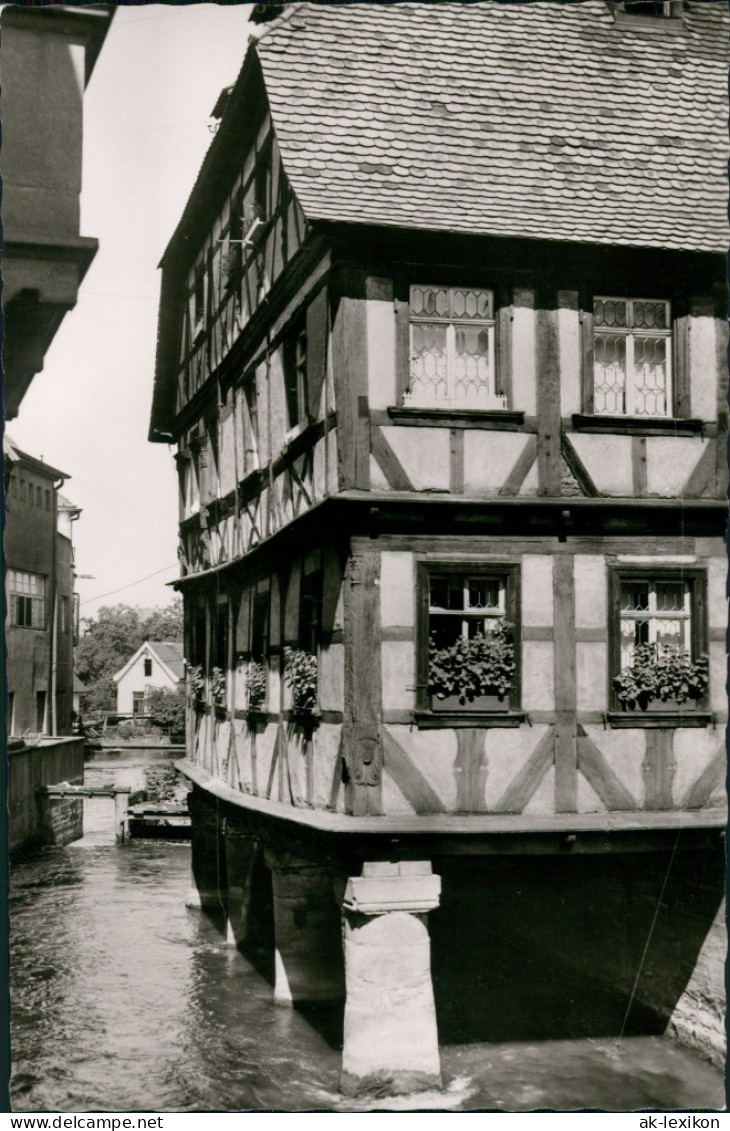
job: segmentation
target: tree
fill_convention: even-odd
[[[155,608],[147,618],[141,624],[144,638],[153,641],[182,641],[183,635],[183,609],[182,598],[178,596],[168,606]]]

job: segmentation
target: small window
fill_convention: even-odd
[[[7,587],[10,624],[22,627],[43,629],[45,625],[45,578],[39,575],[12,569],[7,572]]]
[[[134,716],[136,716],[144,714],[145,700],[144,691],[132,692],[132,712]]]
[[[26,501],[26,481],[21,478],[19,482],[19,494],[21,501]]]
[[[316,655],[320,642],[322,622],[323,588],[323,574],[318,570],[302,577],[300,592],[299,647],[303,650]]]
[[[264,221],[269,217],[269,199],[270,167],[269,156],[267,155],[260,156],[254,174],[254,200],[255,218]]]
[[[234,196],[231,205],[228,239],[228,249],[226,259],[226,283],[232,285],[239,279],[241,271],[243,258],[244,222],[243,209],[243,193],[239,190]]]
[[[43,490],[41,486],[37,486],[36,491],[36,504],[39,508],[43,506]]]
[[[673,415],[672,358],[672,332],[670,303],[665,300],[596,296],[593,305],[593,412],[598,415],[637,417],[668,417]]]
[[[46,691],[36,691],[36,731],[40,733],[45,732],[46,726]]]
[[[673,15],[676,6],[672,0],[623,0],[623,10],[630,15],[641,15],[653,17],[661,17]]]
[[[411,286],[409,294],[410,350],[409,384],[404,396],[404,405],[429,408],[489,410],[508,408],[507,399],[497,386],[493,291],[419,284]]]
[[[69,633],[69,618],[70,604],[68,596],[62,596],[60,600],[60,629],[61,633]]]
[[[144,677],[152,677],[152,662],[151,658],[144,658]]]
[[[307,339],[305,322],[302,318],[294,327],[285,340],[284,345],[284,373],[289,424],[290,429],[308,421],[307,389]]]
[[[205,302],[206,286],[205,267],[202,263],[196,267],[194,278],[193,305],[193,312],[194,332],[197,333],[203,328],[205,316]]]
[[[203,599],[199,599],[195,606],[192,628],[192,645],[191,652],[193,659],[193,665],[201,668],[203,673],[207,673],[208,666],[207,659],[206,630],[206,607]]]
[[[267,657],[268,645],[269,592],[256,594],[253,603],[251,626],[250,653],[252,662],[263,663]]]
[[[51,509],[51,495],[50,490],[45,490],[45,509],[50,512]]]
[[[612,628],[612,699],[616,708],[638,712],[662,710],[695,709],[706,701],[707,683],[706,632],[704,624],[704,576],[698,571],[636,572],[616,570],[612,578],[614,617]]]
[[[490,567],[483,564],[461,565],[423,563],[419,570],[419,598],[421,611],[418,644],[418,708],[436,713],[506,712],[519,706],[519,634],[517,626],[518,594],[518,575],[516,567]]]

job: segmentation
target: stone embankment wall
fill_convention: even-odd
[[[727,934],[724,900],[697,958],[696,964],[689,981],[677,1004],[670,1021],[668,1031],[678,1042],[695,1051],[719,1067],[725,1066],[727,1052],[725,980],[724,974],[727,951]]]
[[[82,738],[52,738],[35,746],[9,752],[9,795],[10,851],[13,852],[31,843],[66,844],[83,836],[83,802],[79,799],[44,800],[37,797],[37,788],[61,783],[82,784],[84,771],[84,743]]]

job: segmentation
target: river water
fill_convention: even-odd
[[[325,1039],[326,1025],[315,1028],[298,1012],[273,1006],[271,986],[225,939],[215,921],[184,906],[190,882],[190,844],[135,841],[116,848],[113,842],[113,801],[85,800],[85,838],[63,849],[43,849],[16,864],[11,883],[12,1106],[16,1112],[149,1111],[351,1111],[359,1108],[338,1094],[340,1050]],[[725,1085],[720,1071],[662,1037],[632,1037],[617,1041],[584,1040],[459,1044],[442,1048],[443,1092],[372,1105],[403,1110],[555,1110],[722,1109]],[[141,764],[129,760],[88,765],[86,784],[142,784]]]

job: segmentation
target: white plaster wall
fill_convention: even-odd
[[[546,773],[537,789],[523,810],[524,814],[547,814],[555,812],[555,771],[552,765]]]
[[[674,498],[680,494],[708,444],[715,441],[703,440],[696,437],[648,437],[646,447],[647,485],[649,494]]]
[[[368,383],[370,407],[376,409],[383,409],[396,403],[395,340],[395,315],[393,302],[376,299],[368,299],[366,306],[366,333],[368,368]]]
[[[603,628],[606,624],[607,611],[606,566],[603,556],[576,554],[574,560],[575,596],[576,628]]]
[[[728,705],[727,680],[727,661],[724,642],[711,642],[709,646],[710,676],[710,703],[712,711],[720,713],[723,718],[727,718]]]
[[[449,430],[444,429],[427,429],[428,435],[424,438],[424,429],[405,427],[391,427],[384,430],[384,434],[416,490],[437,489],[446,491],[449,487],[450,446]]]
[[[539,487],[539,475],[537,461],[535,461],[530,469],[525,479],[519,492],[519,496],[533,497],[537,495]]]
[[[629,496],[633,495],[632,441],[630,436],[596,435],[591,434],[571,433],[570,439],[598,490],[603,494],[618,496]]]
[[[523,411],[529,415],[536,415],[536,352],[535,313],[534,309],[515,305],[513,312],[511,353],[512,361],[512,408]]]
[[[369,458],[370,488],[374,491],[390,491],[391,489],[389,482],[374,457],[371,454]]]
[[[553,642],[524,641],[522,647],[522,704],[525,710],[552,710],[554,706],[553,649]]]
[[[453,731],[444,730],[414,731],[410,727],[393,725],[387,727],[394,738],[417,768],[440,799],[444,809],[453,811],[456,801],[456,785],[454,771],[454,763],[457,751],[456,737]],[[388,765],[386,754],[385,767],[387,773]]]
[[[725,629],[727,625],[728,610],[727,606],[726,589],[728,578],[728,564],[725,556],[721,558],[712,558],[708,564],[708,617],[710,626]]]
[[[607,646],[602,643],[577,643],[576,648],[576,686],[578,711],[605,711],[607,707]]]
[[[313,786],[313,804],[315,808],[325,808],[329,806],[335,780],[342,776],[338,773],[341,725],[321,723],[314,733]],[[338,788],[338,795],[343,793],[341,784]]]
[[[407,552],[396,552],[388,551],[381,554],[381,576],[380,595],[381,625],[385,627],[392,626],[413,626],[415,617],[415,584],[413,555]]]
[[[630,731],[619,729],[613,730],[604,728],[602,724],[584,724],[584,729],[595,745],[600,751],[619,779],[639,803],[643,804],[644,791],[643,762],[645,750],[645,730]]]
[[[606,807],[601,801],[599,797],[580,772],[577,778],[577,811],[582,813],[589,812],[600,812],[605,811]]]
[[[582,356],[580,314],[578,310],[562,308],[557,311],[561,397],[561,416],[582,412],[582,390],[581,386]]]
[[[413,709],[415,700],[414,687],[416,680],[414,643],[410,641],[383,641],[381,647],[382,697],[383,709]]]
[[[693,316],[690,321],[690,339],[689,364],[691,415],[709,421],[715,420],[717,413],[717,387],[716,382],[717,360],[717,334],[719,325],[714,318],[706,316]]]
[[[319,661],[318,692],[319,708],[324,711],[342,711],[344,702],[344,645],[340,643],[332,643],[326,648],[321,649]]]
[[[487,807],[492,810],[511,783],[524,766],[530,755],[542,739],[549,728],[543,723],[532,727],[505,729],[494,728],[487,731],[486,743],[487,761],[486,795]]]
[[[676,767],[674,796],[677,804],[681,805],[687,794],[719,749],[724,746],[724,733],[722,729],[708,728],[704,730],[692,728],[677,728],[674,737],[674,752]]]
[[[236,486],[234,440],[233,429],[234,418],[232,413],[220,421],[219,432],[219,474],[220,492],[224,496]]]
[[[518,433],[493,431],[482,431],[474,429],[464,431],[464,489],[466,494],[477,494],[481,492],[494,493],[500,489],[529,441],[529,436]]]
[[[553,622],[553,561],[549,555],[528,554],[523,556],[521,584],[522,600],[522,626],[551,626]]]

